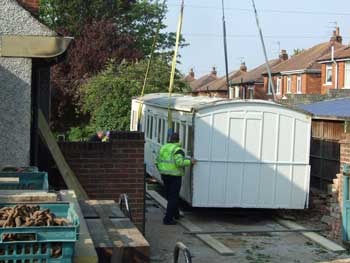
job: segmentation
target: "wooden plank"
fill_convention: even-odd
[[[316,233],[310,232],[301,232],[302,235],[315,242],[326,249],[333,252],[343,252],[347,250],[334,242]],[[277,218],[275,220],[281,225],[290,229],[296,229],[301,230],[305,229],[305,228],[291,221]]]
[[[111,262],[115,263],[124,262],[149,262],[150,249],[149,244],[135,226],[127,217],[123,219],[110,219],[114,226],[114,230],[118,236],[118,240],[111,240],[109,235],[101,219],[88,219],[86,220],[97,251],[98,251],[101,262]]]
[[[23,193],[11,194],[5,194],[1,193],[0,196],[0,202],[52,202],[57,201],[57,194],[55,193],[35,192],[21,192]]]
[[[98,257],[91,237],[89,232],[88,227],[84,218],[81,210],[78,203],[77,198],[73,190],[61,190],[59,193],[62,201],[68,201],[74,204],[77,212],[79,216],[80,220],[79,240],[76,242],[75,246],[74,263],[98,263]]]
[[[217,252],[222,255],[228,256],[229,255],[234,255],[234,251],[233,251],[222,243],[210,235],[208,234],[196,234],[195,236],[201,240],[207,245],[213,249]],[[184,218],[178,221],[178,222],[189,231],[198,232],[204,231],[202,229],[188,220]]]
[[[40,133],[43,140],[46,143],[57,166],[68,188],[74,190],[78,199],[89,199],[87,194],[76,177],[74,173],[69,166],[64,157],[52,133],[41,110],[39,110],[38,119],[38,124]]]
[[[98,218],[100,217],[98,213],[96,211],[95,207],[98,206],[103,210],[105,215],[110,218],[124,218],[126,217],[114,200],[80,200],[79,203],[85,218]]]
[[[137,228],[132,224],[130,220],[126,218],[122,219],[110,219],[106,211],[103,207],[99,205],[93,206],[100,217],[101,222],[105,229],[108,237],[110,240],[112,245],[111,262],[115,263],[130,262],[149,262],[149,245]],[[93,203],[98,203],[96,202],[90,202]]]
[[[211,235],[207,234],[199,234],[194,236],[198,237],[201,240],[207,245],[213,249],[217,252],[222,255],[234,255],[234,252],[229,248],[213,237]],[[198,232],[196,231],[200,232],[203,230],[188,220],[184,218],[183,218],[177,222],[189,231]],[[148,194],[165,209],[167,205],[167,201],[160,195],[155,191],[151,190],[147,190],[147,194]],[[180,213],[181,215],[181,210]]]
[[[166,209],[167,205],[167,200],[162,197],[159,193],[153,190],[147,190],[146,193],[152,198],[164,209]],[[183,216],[184,216],[184,215],[183,211],[179,210],[180,215]]]

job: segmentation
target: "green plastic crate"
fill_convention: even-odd
[[[74,251],[75,242],[78,240],[78,236],[80,224],[79,218],[72,203],[64,202],[57,202],[53,203],[25,203],[32,205],[39,205],[41,210],[48,209],[58,217],[62,217],[66,218],[72,222],[72,226],[29,227],[0,228],[0,263],[68,263],[72,262]],[[13,234],[29,236],[34,240],[27,241],[27,237],[25,240],[11,241],[4,240],[4,234]],[[62,252],[54,257],[51,249],[57,245],[61,246]],[[12,207],[18,203],[5,203],[0,205],[0,208],[5,206]]]
[[[18,172],[20,173],[14,172],[0,172],[0,189],[1,193],[6,193],[6,191],[20,190],[29,191],[27,190],[41,191],[48,192],[49,188],[48,183],[48,176],[46,172]]]

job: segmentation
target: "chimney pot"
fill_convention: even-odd
[[[193,79],[195,76],[195,74],[193,68],[191,68],[189,74]]]
[[[338,43],[342,44],[342,36],[340,34],[340,28],[337,26],[335,30],[334,29],[333,34],[330,40],[330,42],[333,46],[334,42],[338,42]]]
[[[213,67],[211,73],[211,75],[215,76],[216,78],[217,74],[216,67]]]
[[[288,60],[289,57],[287,51],[284,49],[282,49],[280,53],[279,58],[284,61],[287,60]]]
[[[246,62],[242,62],[240,66],[240,71],[247,72],[247,67],[245,63]]]

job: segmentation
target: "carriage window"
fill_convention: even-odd
[[[162,119],[159,118],[158,121],[158,127],[157,142],[160,143],[161,143],[162,131]]]
[[[145,128],[146,134],[146,138],[150,138],[150,116],[149,115],[145,115],[148,116],[146,118],[147,122],[145,123],[147,123]]]
[[[165,144],[167,141],[167,136],[168,132],[167,125],[167,121],[163,119],[163,137],[162,144]]]
[[[186,124],[181,124],[181,136],[180,140],[183,147],[186,148]]]
[[[154,127],[153,122],[154,122],[153,119],[154,119],[153,116],[150,116],[150,128],[149,132],[150,130],[149,134],[149,138],[152,139],[153,137],[153,125]]]
[[[188,127],[187,148],[187,153],[189,156],[193,156],[193,142],[194,144],[193,137],[193,127],[189,125]]]
[[[177,121],[175,124],[175,129],[174,127],[175,132],[179,134],[180,126],[180,125]]]

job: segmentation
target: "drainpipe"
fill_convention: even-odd
[[[332,63],[336,64],[335,65],[335,89],[338,89],[338,64],[334,59],[334,47],[332,44],[331,51],[331,57]]]

